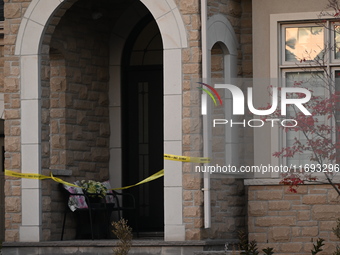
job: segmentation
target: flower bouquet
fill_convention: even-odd
[[[103,198],[105,197],[107,193],[107,189],[102,183],[91,180],[83,180],[81,181],[80,181],[79,185],[89,197],[98,197]]]

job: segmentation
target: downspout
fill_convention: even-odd
[[[208,64],[208,60],[207,37],[207,0],[201,0],[201,36],[202,58],[202,82],[208,82],[209,75]],[[204,189],[203,187],[204,195],[204,228],[211,228],[211,209],[210,186],[210,173],[206,172],[204,174]],[[206,115],[202,115],[203,119],[203,151],[204,157],[210,157],[210,141],[209,139],[210,129],[208,125],[209,121],[209,110]]]

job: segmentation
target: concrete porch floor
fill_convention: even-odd
[[[3,255],[55,255],[68,254],[91,255],[104,255],[113,254],[113,249],[116,245],[118,241],[117,239],[111,239],[107,240],[83,240],[61,241],[50,241],[34,243],[4,242],[3,244],[2,251]],[[149,240],[133,240],[131,249],[129,254],[142,255],[150,254],[171,255],[221,254],[227,254],[220,251],[224,251],[224,246],[226,242],[232,243],[237,240],[212,240],[190,241],[177,241],[171,242],[160,240]],[[216,251],[211,253],[207,251]]]

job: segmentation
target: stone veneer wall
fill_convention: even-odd
[[[183,107],[182,111],[183,119],[183,145],[182,150],[184,155],[189,156],[202,156],[202,125],[199,106],[199,94],[194,83],[201,78],[201,33],[200,28],[201,24],[200,17],[200,5],[198,0],[186,0],[188,1],[177,0],[176,2],[179,7],[185,25],[188,33],[188,48],[182,51],[182,60],[183,66],[182,70],[183,76]],[[198,240],[202,239],[201,229],[203,226],[203,213],[202,206],[203,202],[202,181],[201,175],[193,173],[192,163],[183,163],[183,175],[182,179],[183,185],[183,221],[186,230],[185,237],[186,240]]]
[[[91,10],[87,6],[86,2],[76,2],[63,16],[56,26],[49,45],[49,62],[45,54],[42,69],[43,76],[42,91],[42,122],[43,172],[48,172],[52,169],[71,170],[72,176],[63,178],[67,181],[82,180],[81,179],[102,181],[108,179],[109,157],[109,138],[110,134],[109,127],[108,92],[109,70],[109,20],[104,18],[99,20],[93,20]],[[64,206],[57,183],[43,182],[43,240],[59,240],[61,231],[62,213]],[[65,229],[65,239],[75,237],[70,229]],[[68,226],[72,226],[74,221],[70,220]],[[46,33],[45,38],[49,38],[50,34]],[[48,28],[52,30],[53,24]]]
[[[325,239],[324,251],[319,254],[332,254],[335,250],[336,245],[339,241],[336,236],[332,233],[332,228],[336,226],[336,220],[339,216],[340,206],[340,199],[333,188],[329,185],[305,185],[299,187],[296,194],[288,191],[286,186],[248,186],[248,222],[249,240],[255,240],[259,243],[259,248],[268,247],[273,247],[276,254],[299,254],[304,255],[311,254],[312,245],[311,240],[316,241],[319,237]]]
[[[237,234],[235,229],[242,229],[244,225],[245,215],[245,201],[243,184],[241,180],[236,181],[233,179],[212,179],[211,183],[212,187],[212,219],[213,225],[211,229],[205,230],[204,225],[203,200],[203,179],[201,174],[195,172],[195,164],[183,163],[183,217],[186,228],[186,240],[197,240],[207,238],[235,238]],[[201,78],[200,18],[200,5],[198,0],[189,0],[185,1],[177,1],[189,34],[189,48],[183,51],[183,142],[183,149],[184,155],[197,156],[202,156],[202,125],[200,111],[200,94],[195,83]],[[230,22],[234,28],[238,41],[240,45],[238,59],[238,77],[252,77],[252,44],[251,13],[251,1],[213,0],[208,0],[208,17],[218,14],[224,15]],[[240,134],[240,144],[245,145],[240,150],[240,164],[253,164],[252,149],[252,131],[244,128]],[[218,56],[212,61],[219,61]]]
[[[102,26],[97,28],[86,19],[76,32],[80,33],[86,29],[93,29],[93,38],[83,38],[87,45],[79,45],[68,29],[72,29],[72,25],[63,31],[53,34],[55,29],[61,18],[65,21],[64,13],[75,0],[64,2],[62,9],[55,13],[43,39],[42,58],[42,136],[43,174],[47,174],[52,166],[60,169],[64,165],[73,171],[73,176],[97,179],[107,175],[105,154],[107,136],[106,105],[107,85],[105,80],[107,74],[99,62],[107,64],[107,59],[104,59],[105,47],[100,51],[93,51],[98,45],[92,44],[95,35],[102,32]],[[190,0],[182,1],[176,0],[188,33],[189,47],[182,51],[183,95],[183,155],[202,156],[202,126],[199,109],[199,92],[192,89],[192,81],[198,80],[201,75],[200,0]],[[20,79],[19,58],[13,55],[16,37],[21,20],[30,1],[24,0],[20,1],[8,0],[5,4],[5,68],[9,73],[5,78],[5,101],[6,169],[20,171],[21,166],[20,139]],[[238,75],[242,77],[250,77],[252,72],[251,61],[251,1],[227,0],[209,1],[209,16],[220,13],[226,16],[234,27],[240,43],[238,62]],[[192,164],[183,163],[183,220],[186,226],[186,240],[201,239],[206,237],[217,238],[223,233],[210,234],[203,230],[203,205],[202,176],[193,172]],[[21,223],[21,198],[20,189],[21,181],[6,177],[6,241],[18,241],[18,229]],[[56,239],[60,228],[59,213],[56,209],[60,204],[56,187],[43,181],[43,209],[44,239]],[[63,152],[73,153],[74,158],[80,155],[84,145],[81,141],[86,141],[86,145],[97,147],[100,154],[99,158],[103,159],[103,164],[95,165],[83,158],[76,160],[62,156]],[[59,52],[67,65],[65,72],[66,87],[62,87],[63,82],[58,84],[57,68],[52,68],[57,61],[50,62],[50,58],[54,53],[50,46],[52,36],[62,42],[51,46]],[[249,153],[252,147],[247,145],[241,152],[240,158],[251,165],[252,159]],[[98,106],[99,119],[93,118],[93,111],[87,108],[89,105]],[[219,190],[220,195],[215,196],[223,202],[227,193],[223,190]],[[70,110],[63,109],[63,102],[57,102],[65,96],[65,104]],[[102,80],[92,80],[96,73]],[[65,116],[65,129],[60,121]],[[222,188],[228,189],[228,183],[223,183]],[[247,138],[252,135],[248,132],[243,136]],[[95,94],[100,98],[89,98]],[[89,126],[82,126],[82,120]],[[70,21],[80,21],[70,17]],[[107,40],[99,35],[99,40]],[[85,71],[90,73],[89,77],[85,75]],[[99,175],[92,174],[99,170]],[[56,202],[50,206],[51,200]],[[78,172],[79,168],[85,171]],[[71,101],[67,100],[69,94]],[[75,12],[75,17],[80,17]],[[53,139],[48,139],[51,134]],[[73,130],[75,124],[77,128]]]

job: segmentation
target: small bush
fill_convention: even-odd
[[[115,249],[114,247],[114,255],[127,255],[131,247],[131,243],[133,235],[132,234],[132,228],[128,225],[126,219],[122,219],[117,222],[112,222],[112,226],[115,228],[112,231],[117,237],[119,240]]]
[[[267,248],[262,250],[265,254],[266,255],[270,255],[274,254],[273,250],[275,249],[268,247]]]
[[[257,251],[257,244],[255,240],[254,240],[249,243],[247,238],[247,234],[245,232],[241,231],[239,231],[238,235],[240,243],[239,244],[240,250],[244,250],[239,254],[244,255],[256,255],[260,252]]]

